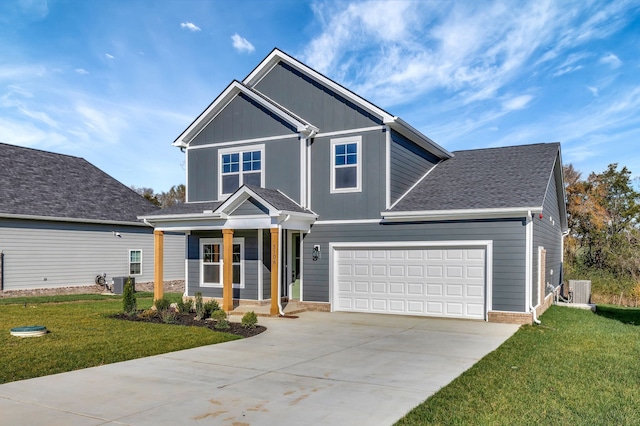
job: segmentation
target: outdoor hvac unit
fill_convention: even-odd
[[[573,293],[572,303],[588,304],[590,303],[591,287],[591,280],[569,280],[569,291]]]
[[[123,294],[124,287],[129,277],[114,277],[113,280],[113,293],[116,294]],[[135,290],[135,279],[136,278],[132,277],[130,278]]]

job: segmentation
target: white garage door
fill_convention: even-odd
[[[333,309],[339,311],[366,312],[484,319],[485,311],[485,264],[486,252],[485,248],[410,248],[339,248],[334,251],[334,292]]]

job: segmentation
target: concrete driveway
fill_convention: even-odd
[[[304,312],[298,319],[259,318],[268,330],[257,337],[45,377],[0,385],[0,425],[93,425],[116,424],[147,425],[170,424],[275,425],[330,424],[334,425],[391,424],[500,345],[517,330],[518,326],[470,321],[364,314]]]

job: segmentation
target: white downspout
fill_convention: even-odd
[[[282,275],[282,258],[278,263],[278,267],[277,271],[278,275],[278,280],[277,303],[279,311],[279,316],[285,316],[282,305],[281,300]],[[290,218],[290,215],[287,215],[283,221],[278,224],[278,246],[282,254],[282,227],[281,223],[287,222]]]
[[[526,235],[526,272],[527,276],[525,281],[526,283],[526,296],[529,307],[532,313],[533,322],[539,325],[541,322],[537,317],[536,310],[532,303],[532,275],[533,267],[532,263],[533,239],[533,216],[531,211],[527,211],[527,216],[528,224],[527,222]]]

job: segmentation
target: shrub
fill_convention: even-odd
[[[211,316],[213,312],[220,310],[220,306],[216,300],[213,299],[208,301],[204,304],[205,318],[207,318]]]
[[[211,318],[217,322],[224,321],[228,320],[227,319],[227,315],[225,311],[221,310],[216,310],[212,312]]]
[[[241,320],[241,323],[242,327],[246,328],[251,329],[255,328],[258,322],[258,318],[254,311],[251,311],[244,314]]]
[[[201,320],[205,318],[205,313],[203,300],[202,295],[202,293],[198,292],[197,292],[195,296],[195,304],[196,318],[197,320]]]
[[[160,299],[155,300],[154,305],[156,308],[158,312],[162,313],[169,310],[171,304],[170,300],[164,297]]]
[[[230,326],[228,320],[225,318],[215,323],[214,326],[215,329],[224,330],[226,330],[230,328]],[[224,312],[222,311],[215,311],[218,312]]]
[[[128,278],[124,286],[123,291],[123,307],[124,313],[128,315],[132,315],[136,313],[137,307],[137,303],[135,293],[134,285],[131,280],[131,278]]]
[[[177,302],[178,309],[180,313],[188,313],[192,311],[193,309],[193,300],[191,299],[182,299]]]
[[[139,316],[140,317],[144,319],[147,319],[155,317],[156,313],[157,312],[151,309],[147,309],[140,313]]]
[[[175,311],[171,309],[167,309],[160,311],[160,314],[161,318],[164,323],[172,324],[176,322],[177,315]]]

